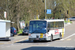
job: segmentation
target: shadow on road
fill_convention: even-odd
[[[37,41],[35,42],[27,40],[23,40],[25,41],[15,42],[18,43],[46,43],[50,41]]]
[[[20,49],[23,50],[75,50],[75,48],[65,47],[40,47],[36,46],[38,47],[32,47]]]
[[[25,35],[22,34],[17,35],[20,36],[28,36],[28,34],[23,34]]]
[[[37,41],[33,42],[35,41],[24,40],[25,41],[15,42],[18,43],[47,43],[51,41]],[[54,42],[59,39],[55,39],[57,40],[53,40],[52,42]]]
[[[18,43],[47,43],[51,41],[35,41],[23,40],[24,41],[15,42]],[[56,39],[51,42],[54,42],[59,40],[60,39]]]

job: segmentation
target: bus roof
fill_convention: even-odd
[[[33,21],[42,21],[53,22],[60,21],[64,21],[64,19],[41,19],[37,20],[30,20]]]
[[[9,20],[4,20],[0,19],[0,22],[12,22]]]

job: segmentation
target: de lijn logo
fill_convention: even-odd
[[[51,14],[51,9],[47,9],[47,13],[46,11],[47,14]]]

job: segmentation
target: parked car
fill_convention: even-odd
[[[16,28],[12,27],[10,28],[11,30],[11,36],[13,36],[17,34],[17,32]]]
[[[69,21],[75,21],[75,17],[72,17],[67,19],[71,20]]]
[[[22,34],[25,35],[23,34],[28,34],[29,32],[29,27],[25,27],[23,30]]]

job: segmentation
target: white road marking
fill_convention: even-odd
[[[29,39],[27,38],[23,39],[17,41],[14,41],[15,43],[21,41]]]
[[[72,39],[67,39],[67,41],[70,41]]]
[[[48,46],[49,46],[49,44],[45,45]]]
[[[63,40],[67,39],[75,35],[75,33],[73,33],[73,34],[63,39],[60,40]]]
[[[74,49],[75,47],[75,46],[55,46],[53,47],[57,47],[69,49]]]

